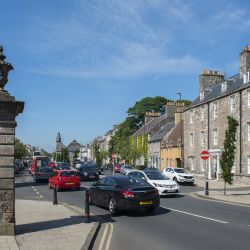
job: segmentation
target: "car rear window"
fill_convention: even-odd
[[[38,171],[40,172],[49,173],[54,171],[49,167],[47,168],[48,167],[42,167],[44,168],[39,168]]]
[[[61,172],[61,175],[60,176],[66,177],[77,176],[77,172],[73,171],[64,171],[66,172]]]
[[[130,177],[129,178],[123,179],[116,179],[116,183],[123,188],[129,188],[143,186],[149,186],[148,182],[147,182],[144,180],[136,178]]]

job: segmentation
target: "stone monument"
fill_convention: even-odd
[[[15,101],[15,98],[8,93],[4,88],[4,87],[8,80],[8,75],[9,71],[13,69],[12,65],[4,61],[6,57],[5,57],[3,53],[3,48],[4,47],[0,46],[0,235],[15,235],[15,193],[14,160],[14,148],[15,138],[16,116],[23,111],[24,106],[24,102]]]

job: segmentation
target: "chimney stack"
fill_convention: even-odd
[[[243,78],[244,74],[245,74],[250,71],[250,46],[245,46],[242,50],[242,52],[240,54],[240,78]]]
[[[183,116],[182,115],[185,107],[184,102],[176,102],[176,106],[175,119],[175,125],[176,125],[180,122],[181,122]]]
[[[204,93],[205,89],[209,89],[209,88],[217,83],[222,82],[224,79],[224,75],[221,71],[213,70],[204,69],[201,73],[199,77],[200,96],[200,98],[204,97]]]
[[[146,124],[153,119],[157,117],[161,116],[161,113],[157,112],[147,112],[145,113],[144,124]]]

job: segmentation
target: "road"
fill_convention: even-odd
[[[198,187],[181,186],[181,191],[182,195],[178,197],[168,198],[161,198],[161,205],[152,216],[140,211],[133,212],[128,212],[118,216],[110,216],[108,210],[99,207],[91,206],[91,212],[95,215],[93,219],[103,222],[93,249],[127,250],[140,249],[193,249],[228,249],[250,249],[250,208],[246,207],[193,198],[189,193],[200,190]],[[26,199],[45,200],[52,201],[53,197],[53,191],[49,189],[47,183],[34,183],[28,173],[29,172],[25,172],[16,178],[16,198],[21,199]],[[58,201],[76,205],[80,213],[84,208],[84,188],[80,191],[63,191],[58,193]],[[91,185],[91,182],[84,182],[81,186]]]

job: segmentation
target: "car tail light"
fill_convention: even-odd
[[[132,192],[128,191],[121,191],[121,194],[126,198],[130,198],[134,197],[134,194]]]

